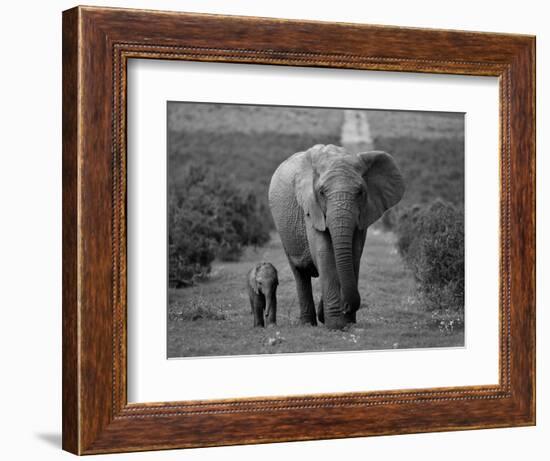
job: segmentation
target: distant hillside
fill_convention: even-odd
[[[273,132],[283,134],[316,134],[323,135],[332,132],[339,135],[343,117],[342,109],[305,108],[299,107],[243,105],[200,103],[168,102],[168,128],[170,132],[182,132],[206,131],[220,133],[256,133]]]
[[[274,171],[281,162],[296,152],[306,149],[317,143],[339,143],[343,111],[338,109],[319,109],[188,103],[168,103],[168,144],[170,184],[176,185],[186,166],[192,162],[206,165],[226,175],[233,175],[239,183],[253,188],[261,196],[266,197],[270,178]]]
[[[403,138],[407,137],[424,140],[434,140],[443,138],[464,139],[464,114],[460,113],[419,111],[411,111],[370,110],[366,111],[371,131],[375,137],[394,138]]]
[[[344,113],[344,109],[325,109],[269,106],[245,106],[237,105],[170,102],[168,106],[168,121],[169,185],[176,185],[187,165],[191,163],[206,165],[224,175],[232,175],[240,185],[251,187],[262,201],[266,200],[268,186],[272,173],[282,161],[294,153],[308,148],[315,144],[339,144]],[[387,151],[394,156],[405,178],[407,190],[401,206],[428,202],[437,197],[441,197],[459,206],[464,205],[464,113],[366,110],[374,148]]]

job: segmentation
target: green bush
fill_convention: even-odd
[[[206,277],[210,271],[212,261],[217,257],[223,260],[238,260],[245,245],[261,245],[269,240],[269,223],[267,208],[261,205],[252,191],[238,186],[235,180],[219,171],[202,165],[190,164],[183,173],[180,181],[169,190],[168,216],[169,242],[169,274],[170,286],[177,287],[192,285],[196,280]]]
[[[398,249],[408,267],[412,270],[420,293],[430,310],[440,310],[463,311],[464,303],[464,224],[463,213],[452,204],[446,201],[439,199],[426,206],[415,205],[400,212],[396,228]]]

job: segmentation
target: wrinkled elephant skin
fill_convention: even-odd
[[[316,145],[306,151],[294,154],[280,165],[272,176],[269,192],[269,203],[274,220],[296,282],[300,311],[300,322],[304,324],[317,325],[317,318],[330,329],[340,329],[354,322],[361,302],[358,287],[359,267],[368,227],[382,216],[385,211],[399,202],[405,190],[403,179],[392,157],[384,152],[376,151],[354,154],[334,145]],[[311,277],[320,277],[322,293],[316,314],[311,287]]]

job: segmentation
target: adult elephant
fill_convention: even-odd
[[[294,154],[282,163],[273,174],[269,190],[269,201],[272,214],[296,282],[300,311],[300,323],[316,325],[316,314],[312,292],[311,277],[320,277],[322,292],[317,314],[320,321],[332,329],[339,329],[354,321],[360,305],[358,286],[359,267],[368,227],[383,215],[385,211],[399,202],[404,192],[403,179],[391,155],[379,151],[351,154],[341,147],[330,145],[316,145],[306,151]]]

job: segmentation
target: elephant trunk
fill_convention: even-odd
[[[333,328],[340,328],[345,325],[352,314],[359,309],[360,303],[360,296],[357,287],[353,261],[353,238],[357,221],[352,209],[347,202],[343,201],[332,204],[327,211],[327,223],[331,236],[334,254],[337,275],[340,287],[340,304],[332,309],[325,313],[326,323],[329,328],[334,324]],[[328,319],[331,317],[335,318],[332,322]]]

